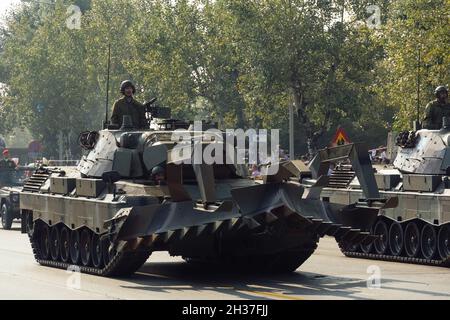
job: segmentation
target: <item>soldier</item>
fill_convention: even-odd
[[[145,114],[145,108],[141,103],[134,99],[133,95],[137,92],[134,85],[130,80],[127,80],[122,82],[120,87],[120,91],[123,95],[123,97],[115,102],[113,108],[113,112],[111,118],[112,123],[121,127],[124,115],[128,115],[131,117],[133,126],[138,129],[146,127],[147,125]]]
[[[426,108],[425,113],[425,117],[422,124],[424,129],[438,130],[442,128],[442,117],[450,117],[450,103],[448,103],[448,89],[444,86],[440,86],[435,89],[436,100],[429,102]]]
[[[10,159],[9,152],[9,151],[10,150],[7,149],[3,150],[3,162],[5,163],[5,167],[7,168],[11,168],[12,169],[16,167],[16,163]]]
[[[0,160],[0,168],[3,170],[0,170],[0,183],[3,185],[9,185],[13,183],[14,183],[15,178],[14,177],[16,173],[15,171],[16,165],[16,164],[12,159],[11,161],[9,151],[8,149],[4,149],[2,153],[3,157],[4,158]]]

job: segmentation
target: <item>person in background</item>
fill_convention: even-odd
[[[331,176],[335,168],[335,164],[334,163],[330,163],[330,164],[327,175],[330,176]]]
[[[254,179],[258,179],[256,178],[260,177],[261,173],[259,168],[258,165],[254,164],[251,169],[251,177]]]
[[[8,168],[12,169],[16,168],[16,163],[12,160],[10,158],[10,154],[8,149],[4,149],[2,153],[3,157],[3,158],[0,162],[0,167],[4,168]]]
[[[372,161],[376,161],[377,149],[373,149],[372,151],[371,149],[371,159]]]
[[[389,159],[387,157],[386,148],[383,148],[380,156],[381,158],[381,163],[385,164],[389,164]]]

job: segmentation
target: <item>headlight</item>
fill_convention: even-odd
[[[11,196],[11,198],[12,202],[16,203],[19,202],[19,195],[17,194],[15,194]]]

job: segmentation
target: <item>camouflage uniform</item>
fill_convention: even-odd
[[[442,128],[442,117],[450,117],[450,103],[446,103],[442,104],[437,100],[432,101],[426,106],[425,113],[425,117],[423,121],[423,128],[425,129],[438,130]]]
[[[143,128],[147,126],[145,115],[145,109],[143,105],[133,98],[129,97],[123,97],[114,103],[112,116],[110,121],[120,127],[122,126],[123,115],[127,115],[131,116],[132,121],[134,128]]]

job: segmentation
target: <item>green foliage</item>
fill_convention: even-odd
[[[449,21],[450,1],[446,0],[398,0],[391,3],[388,22],[384,25],[379,37],[387,56],[381,61],[379,70],[380,80],[379,95],[383,97],[387,104],[398,111],[396,117],[394,125],[397,130],[409,129],[411,125],[411,121],[417,119],[417,104],[419,108],[419,117],[422,118],[425,107],[428,101],[434,99],[434,89],[439,85],[448,85],[450,81],[449,67],[450,63],[450,57],[448,53],[450,49],[450,25]],[[417,99],[417,93],[418,77],[419,75],[420,93],[419,101]],[[419,66],[419,52],[420,54],[420,69]]]
[[[294,103],[296,111],[296,144],[298,153],[306,152],[308,138],[312,147],[325,147],[339,124],[344,127],[354,141],[369,140],[372,147],[382,144],[396,114],[395,128],[405,128],[415,114],[417,66],[417,51],[421,48],[423,63],[421,70],[422,107],[430,97],[433,87],[440,83],[448,84],[449,47],[448,0],[418,0],[375,1],[382,9],[382,28],[377,30],[369,29],[364,22],[368,17],[367,6],[373,1],[341,0],[312,1],[302,0],[178,0],[130,0],[125,2],[116,0],[57,0],[54,5],[44,5],[37,2],[25,3],[8,17],[6,25],[0,32],[0,83],[7,84],[0,97],[0,132],[7,132],[16,126],[28,127],[36,138],[42,139],[49,155],[57,155],[58,135],[76,157],[78,151],[76,143],[78,131],[99,128],[104,117],[108,45],[112,48],[110,102],[119,97],[118,86],[123,79],[132,79],[138,86],[138,99],[146,100],[156,96],[161,104],[171,107],[177,117],[192,119],[207,118],[218,121],[223,128],[281,128],[282,147],[287,147],[288,108]],[[83,12],[81,30],[67,28],[68,8],[71,4],[78,4]]]

